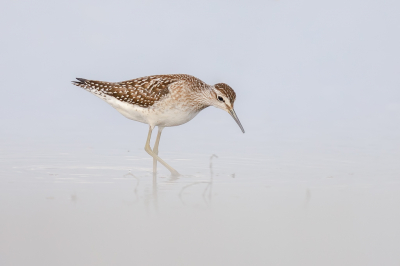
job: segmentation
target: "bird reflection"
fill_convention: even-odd
[[[157,173],[153,171],[152,177],[152,181],[151,188],[147,187],[146,188],[144,192],[145,193],[144,197],[144,201],[147,213],[150,215],[153,207],[155,213],[158,215],[159,213],[158,196],[158,192]],[[147,175],[145,178],[148,179]]]
[[[153,197],[153,201],[155,210],[158,214],[158,194],[157,177],[157,173],[155,173],[153,172],[152,189],[153,195],[152,193]]]
[[[186,206],[190,205],[190,201],[186,193],[192,188],[197,187],[201,190],[198,195],[195,191],[191,191],[190,195],[192,196],[201,195],[201,203],[207,207],[210,207],[212,202],[213,185],[214,171],[213,164],[218,155],[212,154],[209,159],[209,178],[204,179],[204,175],[200,178],[203,180],[199,180],[199,177],[189,176],[180,176],[179,178],[173,177],[168,178],[159,183],[159,178],[158,174],[153,172],[151,175],[151,183],[148,174],[138,175],[137,176],[130,172],[130,171],[124,175],[125,178],[129,177],[136,180],[133,190],[134,201],[130,203],[143,203],[148,215],[155,214],[159,215],[159,189],[164,192],[162,195],[173,192],[177,193],[178,199],[177,203],[180,203]],[[205,185],[204,189],[197,185]],[[189,180],[196,181],[194,182],[186,182]],[[173,204],[173,197],[171,202]]]

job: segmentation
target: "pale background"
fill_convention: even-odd
[[[136,1],[4,1],[0,2],[0,123],[0,265],[400,265],[400,78],[400,2],[394,1]],[[246,131],[244,135],[228,114],[214,108],[208,108],[186,125],[164,129],[159,154],[185,176],[172,181],[163,167],[156,183],[151,178],[151,160],[143,149],[147,132],[147,125],[127,120],[104,102],[69,82],[76,77],[109,81],[120,81],[148,75],[186,72],[210,84],[226,82],[237,92],[236,111]],[[210,170],[209,159],[212,154],[217,155]]]

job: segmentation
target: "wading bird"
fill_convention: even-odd
[[[158,156],[158,148],[162,130],[166,127],[178,126],[188,122],[192,119],[202,110],[209,106],[213,106],[226,111],[230,114],[240,127],[243,133],[245,132],[233,108],[236,95],[233,89],[225,83],[220,83],[213,85],[209,85],[197,78],[186,74],[174,74],[170,75],[160,75],[148,76],[121,82],[107,82],[91,80],[80,78],[73,82],[74,85],[81,87],[97,96],[105,101],[126,117],[133,120],[150,125],[147,140],[145,146],[145,151],[153,157],[153,172],[156,173],[157,169],[157,160],[171,172],[172,176],[179,176],[179,173]],[[153,150],[150,146],[150,142],[152,131],[158,125],[158,132],[156,141]]]

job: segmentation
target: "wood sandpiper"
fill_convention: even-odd
[[[240,127],[243,133],[245,132],[233,108],[236,95],[233,89],[225,83],[220,83],[213,85],[209,85],[197,78],[186,74],[174,74],[170,75],[160,75],[148,76],[121,82],[106,82],[77,78],[78,81],[73,81],[74,85],[81,87],[97,96],[105,101],[123,115],[129,119],[144,123],[149,125],[149,130],[147,140],[145,146],[145,151],[153,157],[153,173],[157,172],[157,160],[171,172],[172,176],[179,176],[179,173],[158,156],[158,148],[162,130],[166,127],[178,126],[188,122],[192,119],[202,110],[209,106],[213,106],[226,111],[230,114]],[[153,130],[158,125],[158,132],[156,141],[153,149],[151,149],[150,144],[151,135]]]

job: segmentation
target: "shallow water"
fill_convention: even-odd
[[[0,1],[0,88],[1,92],[0,115],[0,266],[117,265],[362,265],[400,265],[400,78],[399,1],[343,1],[211,1]],[[150,75],[189,73],[209,84],[228,83],[236,91],[235,109],[247,133],[243,135],[229,114],[211,107],[203,110],[193,121],[178,127],[164,129],[159,154],[183,175],[172,180],[164,167],[153,180],[151,158],[143,150],[148,126],[130,121],[98,98],[70,83],[76,77],[108,81],[121,81]]]
[[[399,265],[400,183],[397,151],[371,145],[367,149],[344,142],[318,149],[312,141],[304,142],[287,141],[286,149],[283,142],[279,144],[285,152],[271,156],[231,154],[171,153],[160,151],[161,156],[184,175],[174,180],[161,165],[156,179],[151,174],[152,161],[142,149],[128,150],[101,146],[93,147],[75,144],[48,146],[38,143],[34,145],[2,145],[0,161],[0,235],[1,265],[272,265]]]

